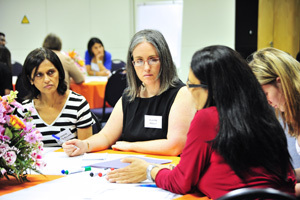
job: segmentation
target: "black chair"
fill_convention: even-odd
[[[111,71],[112,73],[117,70],[120,69],[125,68],[126,63],[123,61],[119,59],[114,59],[112,60]]]
[[[20,103],[21,103],[26,99],[24,98],[28,95],[28,91],[24,86],[21,74],[19,74],[15,85],[15,90],[19,91],[18,92],[16,100]]]
[[[13,61],[12,64],[12,76],[19,76],[21,74],[23,66],[19,62],[15,61]]]
[[[92,112],[100,119],[101,127],[102,129],[102,124],[107,122],[108,119],[113,109],[113,108],[121,96],[122,96],[123,92],[127,85],[125,68],[121,68],[113,72],[110,78],[108,79],[105,90],[105,94],[102,108],[97,108],[91,109],[91,113]],[[106,104],[107,103],[112,107],[107,107]]]
[[[93,131],[93,135],[94,134],[98,133],[101,129],[101,124],[98,117],[92,112],[91,113],[93,120],[94,118],[95,124],[94,123],[92,127]]]
[[[234,190],[219,198],[216,200],[242,200],[263,199],[290,200],[297,200],[297,198],[288,194],[272,188],[242,188],[240,189]]]

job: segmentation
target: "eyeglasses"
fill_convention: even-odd
[[[155,65],[159,63],[159,58],[157,57],[153,58],[150,58],[145,61],[140,59],[141,60],[132,61],[133,65],[136,67],[141,67],[145,65],[145,62],[147,62],[149,66]]]
[[[188,88],[196,88],[200,87],[206,89],[209,87],[205,84],[194,84],[190,83],[189,79],[186,84]]]

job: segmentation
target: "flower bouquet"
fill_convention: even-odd
[[[11,91],[10,95],[0,97],[0,179],[5,177],[9,180],[9,176],[13,176],[20,182],[28,181],[27,176],[28,170],[32,170],[36,172],[41,174],[38,168],[44,167],[46,165],[42,160],[42,156],[41,154],[43,150],[42,135],[35,127],[31,122],[31,114],[33,111],[33,109],[29,109],[25,115],[23,119],[19,118],[15,113],[18,108],[24,110],[23,106],[16,101],[15,99],[18,92]]]
[[[74,60],[75,64],[79,67],[80,71],[84,73],[86,72],[84,60],[80,57],[80,55],[74,50],[70,51],[66,54],[69,56]]]

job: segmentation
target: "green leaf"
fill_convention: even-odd
[[[10,129],[7,127],[5,130],[5,135],[9,137],[9,138],[13,138],[13,135]]]

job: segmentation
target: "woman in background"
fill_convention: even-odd
[[[83,74],[80,70],[76,65],[74,61],[68,56],[64,54],[61,52],[62,44],[61,40],[57,35],[50,33],[52,34],[48,34],[44,40],[43,45],[44,48],[47,48],[53,51],[59,58],[63,66],[65,74],[65,80],[67,84],[68,88],[70,88],[70,77],[76,84],[80,84],[84,82],[85,80],[85,78]]]
[[[91,38],[88,43],[88,49],[85,54],[85,60],[86,68],[88,75],[93,76],[108,76],[110,75],[111,63],[111,54],[107,51],[104,48],[104,46],[102,42],[99,38]]]
[[[11,54],[9,50],[4,46],[0,45],[0,96],[8,95],[13,88],[12,85],[12,71],[11,58]]]
[[[294,195],[295,177],[291,164],[285,134],[273,111],[270,107],[260,85],[246,62],[236,51],[224,46],[209,46],[195,53],[192,59],[187,85],[196,105],[197,112],[192,122],[189,130],[186,144],[183,150],[179,164],[172,170],[159,165],[153,165],[141,159],[135,158],[123,158],[123,162],[131,163],[129,166],[109,172],[107,178],[110,182],[125,183],[131,183],[143,181],[147,179],[155,181],[157,186],[175,193],[184,194],[197,191],[211,199],[216,199],[233,190],[246,187],[257,188],[274,188]]]
[[[43,143],[47,146],[58,146],[57,137],[53,137],[54,134],[64,140],[68,140],[74,138],[85,139],[92,135],[92,125],[94,122],[91,115],[88,103],[84,97],[68,89],[65,80],[65,76],[63,67],[57,55],[51,50],[43,48],[37,48],[28,54],[25,60],[22,73],[22,79],[24,83],[24,86],[29,92],[27,99],[22,103],[25,107],[28,105],[34,108],[34,112],[32,113],[33,121],[32,121],[43,135]],[[18,112],[23,118],[23,113],[19,108]],[[63,135],[58,135],[62,130],[66,130]]]
[[[300,156],[300,63],[296,60],[290,55],[278,49],[269,47],[270,48],[265,48],[258,51],[253,54],[253,60],[249,63],[251,68],[256,76],[264,91],[270,105],[273,106],[278,117],[283,121],[284,127],[288,127],[288,132],[292,137],[296,138],[295,142],[296,150]],[[297,181],[300,182],[300,167],[296,171],[297,177]],[[300,185],[297,184],[298,189],[296,191],[300,196]]]

